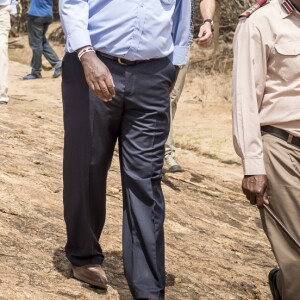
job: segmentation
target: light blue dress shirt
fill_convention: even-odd
[[[187,63],[190,30],[191,10],[191,0],[60,0],[60,14],[62,25],[66,39],[66,52],[73,52],[80,48],[91,44],[98,51],[130,60],[144,60],[169,56],[174,65],[183,65]]]

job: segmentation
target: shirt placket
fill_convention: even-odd
[[[139,6],[137,12],[135,28],[131,38],[131,45],[128,51],[125,55],[124,58],[131,60],[136,60],[139,45],[142,35],[144,28],[145,21],[146,17],[146,13],[147,9],[145,3],[148,0],[140,0],[139,2]]]

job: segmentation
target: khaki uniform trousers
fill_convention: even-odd
[[[268,190],[268,194],[271,208],[295,237],[300,241],[300,148],[292,145],[272,135],[263,133],[264,158],[269,185]],[[281,271],[277,273],[277,284],[282,300],[300,300],[300,252],[287,235],[268,214],[262,208],[261,215],[264,230],[271,244],[276,259]]]
[[[7,89],[8,91],[8,60],[9,62],[8,53],[8,38],[10,27],[10,5],[4,6],[0,6],[0,101],[8,102]]]
[[[175,152],[175,144],[173,136],[173,121],[177,109],[177,105],[181,95],[184,85],[187,72],[188,68],[188,63],[181,68],[179,70],[175,85],[170,95],[170,113],[171,117],[170,124],[170,129],[167,141],[165,145],[165,155],[167,155],[171,153],[171,152]]]

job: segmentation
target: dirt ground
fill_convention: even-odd
[[[234,153],[231,138],[230,74],[206,74],[198,69],[190,68],[174,122],[175,138],[178,147],[177,156],[186,172],[177,174],[166,174],[163,178],[163,188],[166,200],[166,219],[165,226],[166,240],[167,300],[204,300],[271,299],[267,281],[267,273],[275,264],[268,242],[262,231],[258,211],[245,201],[240,191],[242,171],[239,159]],[[62,161],[63,139],[62,109],[60,88],[61,78],[51,79],[52,70],[44,71],[42,80],[24,81],[20,78],[29,72],[30,51],[25,40],[26,47],[22,49],[10,49],[10,73],[9,104],[0,106],[0,299],[31,299],[35,300],[70,299],[131,299],[123,273],[121,251],[121,229],[122,207],[120,179],[117,152],[115,154],[109,177],[107,220],[101,241],[106,257],[104,266],[109,278],[109,288],[106,293],[74,280],[71,276],[69,264],[64,255],[65,233],[62,202]],[[192,47],[192,62],[196,61],[201,51],[196,47]],[[61,46],[55,46],[61,57],[64,51]]]

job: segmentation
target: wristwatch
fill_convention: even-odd
[[[212,32],[214,31],[214,23],[212,19],[205,19],[203,22],[203,24],[207,22],[209,22],[211,26]]]

